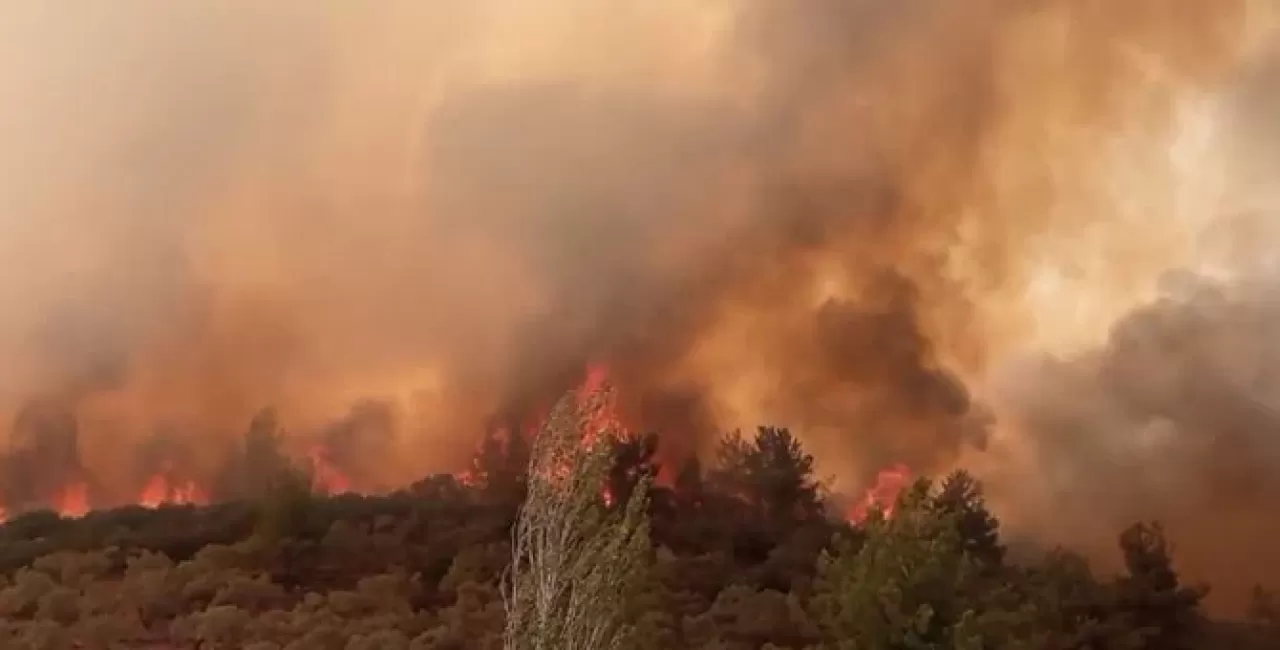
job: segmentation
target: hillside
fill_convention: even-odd
[[[637,632],[627,647],[735,650],[824,648],[856,637],[869,648],[950,647],[1035,648],[1276,648],[1280,627],[1262,592],[1252,623],[1205,622],[1198,609],[1204,591],[1180,584],[1159,526],[1139,523],[1119,535],[1129,573],[1112,578],[1093,575],[1084,559],[1057,550],[1027,564],[1011,562],[975,481],[961,472],[933,485],[924,480],[898,494],[888,517],[877,508],[856,525],[831,515],[807,456],[786,430],[762,429],[754,439],[728,438],[715,466],[688,465],[671,486],[648,487],[647,506],[653,544],[650,568],[624,615]],[[0,648],[235,648],[307,650],[501,649],[504,611],[498,583],[510,559],[511,532],[527,483],[522,471],[528,452],[508,447],[477,459],[478,480],[467,485],[451,476],[431,477],[389,496],[311,495],[304,482],[282,480],[258,500],[197,506],[128,507],[67,519],[50,512],[25,512],[0,527]],[[611,464],[595,508],[624,503],[655,474],[653,438],[627,438],[611,443]],[[986,639],[980,645],[958,645],[967,636]]]

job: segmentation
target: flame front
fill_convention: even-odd
[[[577,390],[578,402],[585,415],[582,434],[583,438],[583,445],[588,447],[597,443],[600,436],[624,436],[628,433],[619,413],[616,396],[609,390],[610,374],[608,366],[601,364],[592,364],[588,368],[583,382]]]
[[[90,511],[90,505],[88,495],[88,485],[82,481],[76,481],[63,486],[54,497],[54,510],[64,517],[82,517]]]
[[[205,505],[209,501],[207,495],[193,479],[179,482],[172,481],[166,474],[160,473],[151,477],[139,497],[138,504],[150,508],[157,508],[163,505]]]

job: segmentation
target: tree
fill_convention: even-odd
[[[966,509],[955,507],[956,486],[935,491],[931,482],[922,478],[899,496],[891,518],[874,509],[864,524],[861,545],[838,539],[835,550],[821,557],[812,608],[826,635],[828,647],[846,650],[965,650],[992,649],[1025,650],[1070,647],[1053,645],[1034,623],[1045,614],[1038,610],[1015,570],[985,563],[980,554],[970,553],[971,542],[962,532]],[[993,532],[998,526],[993,518],[988,522]],[[989,543],[999,546],[998,536],[992,536]]]
[[[1201,631],[1203,620],[1199,607],[1208,590],[1203,587],[1189,587],[1181,585],[1173,564],[1163,529],[1159,524],[1137,523],[1125,530],[1120,537],[1120,546],[1127,571],[1116,583],[1118,605],[1148,637],[1145,647],[1154,650],[1174,650],[1194,647],[1196,638]]]
[[[943,514],[932,504],[929,482],[922,480],[901,496],[894,517],[887,519],[879,512],[873,512],[866,522],[866,537],[857,551],[843,544],[820,559],[814,610],[834,648],[857,650],[962,647],[956,630],[971,613],[964,610],[966,605],[958,597],[960,585],[974,568],[960,551],[962,545],[952,514]]]
[[[236,499],[247,498],[255,499],[260,498],[273,489],[281,474],[293,471],[293,464],[285,453],[283,446],[284,433],[275,410],[271,408],[264,408],[253,417],[240,445],[226,458],[215,489],[215,497]]]
[[[533,444],[527,499],[520,512],[513,538],[512,564],[503,582],[503,601],[507,616],[503,646],[508,650],[607,650],[623,648],[631,632],[625,622],[626,605],[642,585],[650,548],[644,480],[622,509],[608,510],[601,496],[611,465],[612,440],[617,431],[584,431],[584,425],[608,420],[590,417],[608,398],[607,387],[583,406],[572,395],[565,397],[556,406]]]
[[[1030,643],[1029,648],[1049,648],[1055,650],[1138,650],[1144,647],[1144,637],[1125,613],[1117,609],[1114,586],[1097,580],[1084,557],[1058,548],[1049,553],[1039,563],[1005,572],[1017,582],[1015,596],[1031,606],[1027,613],[1025,634]]]
[[[473,459],[470,476],[486,499],[495,503],[516,505],[523,501],[527,487],[527,468],[530,461],[530,451],[528,439],[513,426],[486,434],[477,453]]]
[[[820,517],[823,509],[818,482],[814,478],[814,458],[804,451],[798,440],[785,428],[760,427],[755,437],[748,442],[738,431],[726,436],[721,442],[717,455],[717,462],[711,478],[715,487],[744,501],[758,517],[773,525],[785,524]]]
[[[1005,549],[999,540],[999,523],[987,508],[981,485],[972,475],[963,470],[957,470],[943,480],[935,500],[943,512],[954,515],[954,520],[964,551],[980,564],[990,568],[999,567],[1003,562]]]
[[[656,434],[640,435],[626,434],[612,440],[611,461],[605,489],[612,504],[624,504],[630,501],[637,487],[642,485],[649,486],[656,479],[658,468],[655,458],[658,446],[658,438]]]
[[[704,483],[702,464],[695,455],[682,465],[675,479],[674,490],[674,499],[675,503],[682,513],[690,513],[700,508],[704,503],[706,496],[706,487]]]
[[[273,473],[265,478],[264,493],[259,496],[257,502],[257,521],[255,533],[262,541],[273,542],[300,536],[306,532],[316,500],[313,478],[309,472],[297,467],[287,465],[273,469]]]

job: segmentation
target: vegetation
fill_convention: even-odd
[[[876,510],[857,527],[831,516],[806,452],[785,429],[761,429],[755,437],[729,436],[708,468],[691,462],[668,487],[654,483],[656,439],[585,432],[583,413],[564,403],[532,446],[486,444],[467,483],[438,475],[390,496],[318,496],[299,489],[307,482],[283,473],[267,483],[261,499],[206,507],[123,508],[72,520],[41,512],[23,514],[0,528],[0,648],[247,648],[253,650],[573,650],[590,648],[736,650],[901,650],[948,649],[1073,650],[1259,649],[1280,647],[1280,617],[1274,595],[1258,589],[1250,622],[1229,625],[1207,621],[1199,612],[1204,590],[1181,583],[1160,526],[1136,523],[1117,538],[1127,569],[1119,576],[1097,576],[1080,557],[1058,549],[1027,562],[1010,560],[977,481],[961,472],[936,483],[921,479],[901,495],[890,517]]]
[[[650,543],[647,525],[647,483],[642,479],[618,511],[609,512],[601,491],[608,488],[615,430],[583,431],[593,420],[580,421],[580,409],[570,397],[557,404],[536,443],[528,473],[528,491],[518,519],[512,545],[511,564],[503,590],[506,619],[504,646],[509,650],[618,650],[625,647],[634,633],[623,616],[639,586]],[[606,393],[595,399],[608,399]]]

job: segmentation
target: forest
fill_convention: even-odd
[[[753,435],[729,434],[707,462],[689,461],[672,480],[658,480],[656,435],[588,435],[593,421],[577,409],[560,407],[536,437],[487,436],[465,477],[439,474],[387,495],[317,494],[307,476],[281,454],[260,467],[273,467],[258,498],[200,506],[125,507],[68,519],[50,511],[22,512],[0,527],[0,649],[149,648],[283,650],[530,650],[545,649],[851,650],[910,649],[1143,650],[1280,648],[1280,602],[1259,586],[1247,620],[1211,621],[1201,609],[1208,588],[1180,581],[1171,546],[1157,522],[1138,522],[1116,535],[1125,570],[1117,575],[1096,574],[1084,558],[1064,549],[1015,549],[1002,538],[998,519],[987,509],[979,480],[961,470],[936,480],[922,478],[853,522],[835,510],[806,450],[788,429],[761,427]]]

